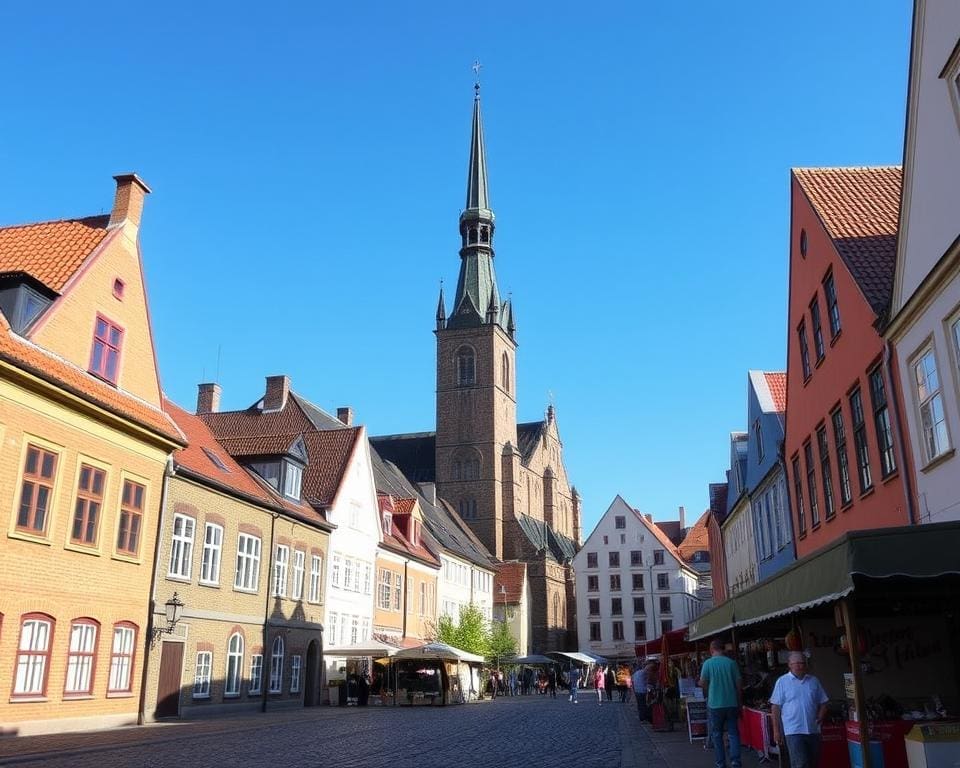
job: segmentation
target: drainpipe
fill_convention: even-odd
[[[902,416],[900,412],[900,403],[897,394],[899,390],[895,380],[893,368],[891,362],[894,356],[893,343],[888,340],[884,349],[884,366],[886,370],[890,388],[890,400],[892,400],[894,417],[897,434],[897,444],[900,454],[901,472],[904,479],[907,505],[907,523],[912,525],[918,522],[915,508],[912,479],[907,464],[907,458],[906,439],[904,435]]]
[[[261,712],[267,712],[269,682],[269,669],[266,663],[270,657],[267,652],[269,648],[269,620],[271,596],[271,589],[274,560],[274,549],[275,525],[279,515],[276,511],[271,513],[270,554],[268,558],[268,567],[266,583],[266,591],[264,621],[262,630],[263,640],[263,661],[261,665],[261,687],[262,693]],[[264,673],[267,672],[266,679]]]
[[[153,559],[153,567],[150,586],[150,596],[146,626],[143,664],[139,699],[137,723],[142,726],[145,721],[146,694],[148,679],[148,667],[151,657],[151,651],[153,643],[153,617],[156,600],[156,588],[159,566],[160,541],[166,520],[166,511],[165,507],[168,483],[168,479],[175,475],[176,469],[172,456],[169,454],[164,468],[160,501],[160,513],[158,517]]]

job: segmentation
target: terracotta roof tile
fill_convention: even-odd
[[[834,243],[836,249],[878,317],[887,311],[892,293],[902,178],[901,167],[881,167],[827,168],[792,169],[794,175]]]
[[[55,384],[87,401],[134,422],[178,443],[183,443],[184,439],[174,423],[162,410],[95,377],[71,363],[24,339],[12,331],[6,318],[0,312],[0,358],[40,378]]]
[[[493,597],[494,603],[505,601],[509,604],[518,604],[522,599],[526,568],[526,564],[522,562],[504,562],[498,565],[494,577],[494,588]],[[506,598],[502,595],[500,589],[501,585],[506,588]]]
[[[233,457],[245,457],[269,455],[279,455],[286,454],[292,445],[297,439],[300,433],[269,435],[250,435],[220,438],[220,442],[229,452]]]
[[[784,413],[786,409],[786,372],[763,372],[777,412]]]
[[[648,521],[644,513],[637,509],[633,509],[635,516],[651,531],[652,531],[658,540],[665,548],[669,552],[682,562],[683,560],[676,546],[670,539],[666,533],[661,529],[657,523]]]
[[[709,551],[709,540],[707,523],[710,511],[708,508],[697,521],[694,526],[690,529],[678,548],[678,550],[685,561],[689,562],[697,551]]]
[[[109,216],[91,217],[29,224],[0,228],[0,273],[24,272],[58,293],[90,254],[109,234],[107,227]]]

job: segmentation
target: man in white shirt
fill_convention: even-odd
[[[806,658],[801,652],[791,652],[788,663],[790,671],[777,680],[770,701],[772,708],[772,720],[775,742],[782,748],[785,742],[789,755],[791,768],[817,768],[820,749],[820,726],[826,714],[828,698],[817,678],[806,673]]]

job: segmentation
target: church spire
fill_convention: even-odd
[[[441,280],[436,320],[437,329],[441,330],[445,328],[446,324],[445,303],[444,299],[443,284]]]
[[[490,209],[482,122],[480,100],[480,85],[478,81],[474,86],[475,94],[473,112],[471,141],[467,183],[465,211],[485,211],[492,219],[492,213]]]

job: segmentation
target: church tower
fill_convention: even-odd
[[[458,219],[461,239],[459,280],[448,317],[442,288],[436,318],[437,360],[436,476],[437,494],[451,503],[495,557],[504,558],[504,484],[502,456],[517,447],[515,352],[515,327],[511,302],[501,300],[494,269],[494,247],[495,216],[490,206],[478,82],[475,89],[465,208]],[[513,495],[512,485],[508,479],[507,498]]]

